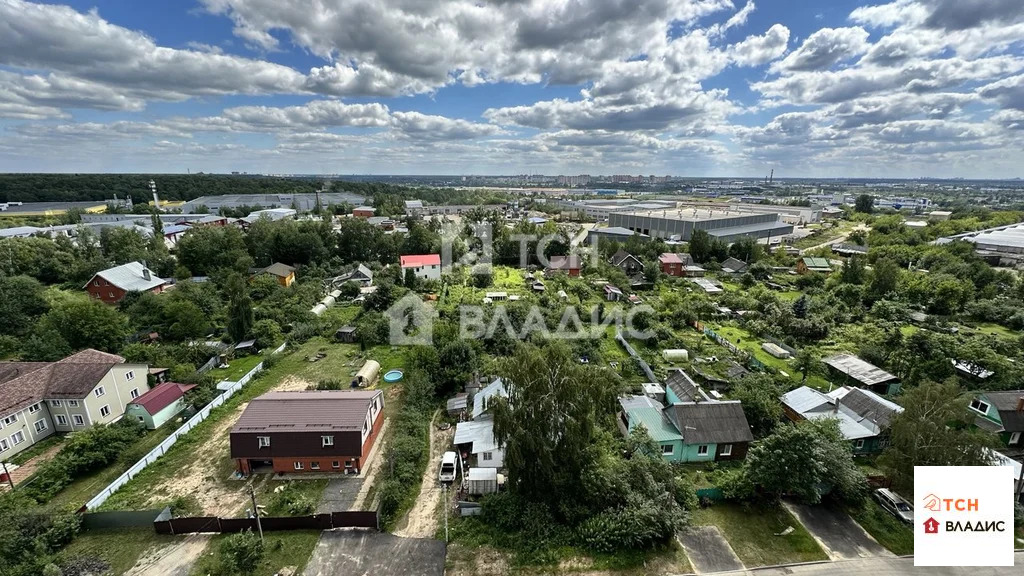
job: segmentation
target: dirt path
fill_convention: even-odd
[[[414,538],[433,538],[436,532],[439,524],[438,508],[444,493],[437,479],[438,464],[441,456],[451,445],[454,434],[454,427],[446,430],[438,430],[435,424],[439,411],[437,411],[432,418],[430,425],[430,438],[429,459],[421,481],[421,488],[415,504],[394,534],[398,536]]]
[[[8,463],[8,469],[10,472],[10,479],[16,486],[34,474],[37,468],[53,457],[65,445],[62,441],[27,461],[22,465],[14,469],[12,465]],[[9,483],[5,482],[0,485],[0,493],[9,490]]]
[[[247,494],[235,480],[230,479],[230,473],[224,469],[224,458],[229,452],[229,432],[248,404],[243,402],[234,412],[216,424],[205,442],[197,445],[193,449],[191,463],[153,488],[149,505],[167,501],[168,497],[191,497],[197,500],[206,514],[227,517],[234,516],[247,502]],[[271,391],[293,391],[306,389],[311,383],[293,376],[289,376],[273,387]]]
[[[870,226],[861,223],[853,229],[836,238],[808,248],[802,249],[800,254],[805,254],[820,248],[827,247],[845,242],[854,231],[870,231]]]
[[[367,495],[374,484],[376,476],[384,459],[383,455],[386,451],[388,440],[387,434],[390,424],[390,418],[386,418],[377,437],[381,440],[375,444],[368,457],[368,461],[364,476],[362,480],[362,484],[350,510],[364,510],[373,503],[366,502]]]
[[[155,547],[147,551],[132,568],[127,571],[124,576],[188,576],[192,566],[205,550],[211,537],[209,534],[195,534],[187,537],[175,543],[160,547]]]

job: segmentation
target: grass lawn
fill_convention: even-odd
[[[42,454],[56,445],[63,443],[66,437],[64,434],[55,434],[35,444],[28,449],[12,457],[8,462],[21,466],[26,462],[33,458]]]
[[[133,465],[135,461],[125,462],[119,461],[91,474],[80,477],[58,493],[45,505],[49,509],[77,509],[82,506]],[[132,454],[138,454],[140,458],[155,447],[181,425],[175,419],[168,422],[156,430],[149,431],[130,449]]]
[[[692,517],[695,525],[716,525],[745,566],[749,567],[824,560],[829,558],[803,526],[782,507],[762,504],[743,505],[728,503],[717,503],[711,507],[697,510]],[[785,536],[776,536],[788,527],[793,527],[795,531]]]
[[[763,364],[779,371],[784,371],[796,385],[805,385],[820,390],[829,390],[829,382],[819,374],[809,374],[805,382],[801,375],[794,367],[792,362],[774,357],[763,350],[760,345],[762,340],[758,339],[742,328],[734,326],[712,326],[713,330],[730,341],[739,348],[749,353]]]
[[[229,367],[224,369],[218,368],[214,368],[207,373],[215,378],[218,382],[225,380],[235,382],[247,373],[263,360],[262,355],[250,355],[233,359],[229,361]]]
[[[252,381],[221,406],[213,410],[210,416],[177,442],[163,457],[142,471],[110,498],[101,508],[109,510],[136,509],[154,504],[152,500],[168,479],[180,477],[181,471],[194,468],[209,473],[206,479],[216,490],[232,494],[245,489],[246,483],[232,480],[231,475],[234,468],[226,443],[225,420],[239,414],[239,406],[275,388],[287,378],[302,380],[312,384],[327,379],[349,379],[369,357],[382,363],[382,371],[403,365],[407,348],[377,347],[361,353],[358,345],[333,343],[320,338],[315,338],[295,348],[287,348],[285,353],[278,356],[277,362],[257,379]],[[305,360],[320,350],[328,355],[315,363]],[[225,430],[221,436],[212,432],[217,430]],[[388,386],[381,380],[378,386]]]
[[[264,482],[259,483],[256,487],[257,503],[262,506],[266,506],[263,516],[293,516],[292,512],[287,508],[286,497],[293,499],[301,497],[309,500],[315,510],[321,499],[329,480],[325,478],[316,478],[293,480],[281,480],[269,476]],[[297,515],[307,515],[302,510]],[[275,492],[275,490],[282,487],[282,492]],[[246,505],[244,509],[249,509],[252,505]]]
[[[900,555],[913,554],[914,536],[912,529],[885,510],[873,499],[869,498],[861,507],[847,509],[846,512],[878,542],[895,554]]]
[[[260,568],[246,576],[273,576],[286,567],[295,567],[294,574],[302,574],[320,537],[320,532],[313,530],[299,530],[297,531],[281,531],[265,533],[265,554]],[[190,574],[196,576],[227,573],[220,570],[221,559],[220,543],[230,535],[217,535],[212,538],[206,550],[193,567]]]
[[[61,553],[62,557],[85,556],[100,557],[111,565],[111,574],[119,576],[134,566],[143,553],[152,546],[160,544],[167,544],[184,537],[156,534],[152,529],[142,528],[125,528],[119,529],[92,530],[80,533]]]
[[[994,335],[1006,338],[1018,338],[1021,334],[1020,332],[1012,330],[1000,325],[993,323],[980,323],[975,326],[976,331],[982,334]]]

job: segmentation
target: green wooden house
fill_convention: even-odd
[[[150,430],[158,428],[181,412],[186,406],[184,395],[189,390],[196,386],[192,384],[183,384],[171,382],[165,382],[151,389],[128,404],[125,410],[125,417],[142,423]]]
[[[996,434],[1006,447],[1024,448],[1024,398],[1024,389],[1015,391],[979,392],[973,397],[970,403],[970,409],[976,413],[975,425]]]
[[[739,402],[704,401],[700,402],[678,403],[664,407],[658,402],[646,396],[628,396],[620,399],[619,427],[626,436],[640,425],[644,426],[653,440],[660,446],[663,458],[671,462],[696,462],[741,459],[745,457],[749,443],[753,438]]]

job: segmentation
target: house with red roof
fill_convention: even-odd
[[[195,388],[196,384],[184,384],[172,382],[165,382],[156,386],[129,403],[125,410],[126,417],[143,423],[147,429],[154,430],[173,418],[186,408],[185,393],[189,390]]]
[[[403,277],[407,270],[412,270],[417,278],[428,280],[439,280],[441,276],[441,260],[439,254],[428,254],[424,255],[408,255],[400,256],[400,265],[403,271]]]
[[[148,391],[148,365],[127,363],[123,357],[91,349],[87,349],[55,362],[0,362],[0,460],[4,461],[51,435],[82,430],[95,424],[108,424],[118,420],[123,416],[127,404]]]

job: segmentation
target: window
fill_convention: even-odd
[[[112,292],[108,292],[108,297],[110,298],[114,298],[114,293]]]
[[[482,461],[492,461],[493,459],[493,454],[490,452],[483,452],[482,455]]]
[[[292,467],[296,470],[302,470],[305,468],[304,467],[303,463],[299,461],[295,461]]]
[[[977,398],[971,399],[970,408],[983,414],[987,414],[990,407],[989,404]]]
[[[270,447],[271,441],[270,436],[258,436],[258,448]]]
[[[62,414],[58,414],[57,416],[56,414],[56,421],[57,425],[62,426],[67,426],[68,422],[67,418],[66,416]]]
[[[39,420],[34,423],[35,430],[38,434],[48,429],[47,422],[44,420]]]
[[[662,454],[665,455],[672,455],[674,452],[674,446],[670,444],[666,445],[661,445]]]
[[[18,420],[17,414],[13,414],[3,419],[3,423],[5,426],[10,425],[14,423]]]
[[[100,285],[99,280],[94,280],[93,284],[94,286],[98,286]]]
[[[108,405],[104,405],[104,406],[100,408],[100,411],[101,417],[106,417],[110,414],[110,410]]]
[[[0,439],[0,452],[7,451],[10,447],[7,439]]]
[[[62,405],[62,401],[60,400],[51,400],[50,402],[51,406],[58,407],[59,407]]]
[[[137,388],[131,390],[130,395],[132,399],[135,399],[139,397],[139,392]]]
[[[863,439],[859,439],[855,441],[854,446],[855,449],[859,450],[864,448],[865,442]]]
[[[340,468],[340,461],[332,461],[332,468],[336,469]]]
[[[318,461],[315,461],[310,463],[310,468],[313,470],[318,470],[320,469],[320,465]]]
[[[322,436],[322,447],[325,447],[334,446],[334,437],[332,436]]]
[[[126,381],[130,381],[134,379],[135,375],[134,376],[134,371],[130,371],[125,374],[125,379]]]
[[[730,456],[732,452],[732,446],[731,444],[727,444],[722,447],[720,455],[723,456]]]
[[[79,401],[77,400],[70,400],[69,399],[68,404],[70,407],[78,407],[79,405]]]
[[[29,414],[38,412],[41,408],[40,404],[36,403],[29,407],[28,410]]]
[[[1009,439],[1007,444],[1012,444],[1010,445],[1017,444],[1020,440],[1021,436],[1021,432],[1012,432]]]
[[[707,455],[709,450],[708,449],[708,445],[699,445],[698,447],[697,454],[700,455]]]
[[[76,414],[72,416],[72,417],[74,424],[75,425],[80,426],[84,426],[85,424],[84,418],[82,415]]]
[[[94,394],[96,397],[100,397],[104,395],[105,394],[105,390],[103,386],[99,386],[94,390]]]
[[[24,442],[24,434],[22,431],[18,431],[10,437],[14,445],[17,445]]]

